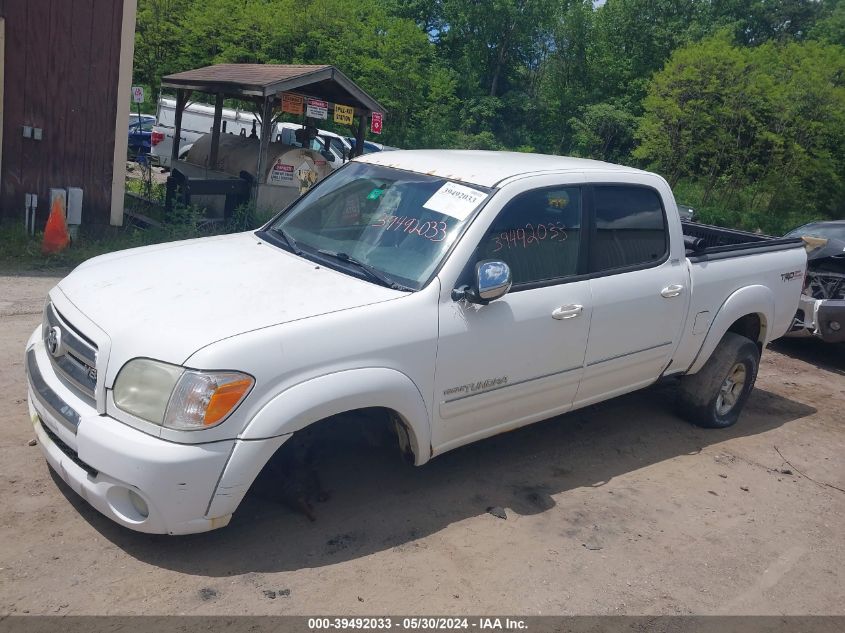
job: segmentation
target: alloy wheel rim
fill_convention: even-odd
[[[747,381],[747,370],[744,363],[736,363],[729,372],[720,389],[716,402],[716,411],[719,416],[724,416],[731,412],[736,405],[743,391]]]

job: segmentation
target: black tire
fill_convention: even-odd
[[[680,385],[678,403],[681,415],[689,421],[699,426],[709,428],[727,428],[736,422],[749,396],[757,376],[759,366],[760,352],[757,345],[746,337],[728,331],[720,342],[706,363],[698,373],[682,377]]]

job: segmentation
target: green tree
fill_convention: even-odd
[[[159,87],[162,76],[181,69],[178,64],[183,33],[180,27],[180,20],[192,0],[139,0],[136,25],[134,68],[134,78],[136,82],[150,86],[155,90]]]
[[[707,209],[732,211],[718,216],[731,223],[774,229],[795,219],[795,209],[842,215],[845,159],[842,89],[845,36],[845,0],[609,0],[599,5],[590,0],[154,0],[139,0],[136,44],[135,80],[156,89],[163,74],[223,62],[335,64],[388,109],[383,142],[404,147],[444,147],[529,150],[590,156],[616,162],[650,164]]]
[[[748,227],[778,232],[788,227],[796,213],[834,216],[845,212],[845,193],[842,176],[845,171],[845,156],[842,149],[845,138],[845,52],[842,48],[813,42],[780,44],[771,42],[756,48],[736,47],[725,34],[677,50],[661,72],[654,76],[644,103],[645,111],[636,134],[641,142],[634,154],[669,176],[673,185],[683,180],[701,183],[701,204],[742,210],[734,220]]]
[[[534,65],[543,51],[543,41],[552,16],[552,4],[544,0],[479,0],[472,2],[461,0],[442,0],[442,29],[439,35],[439,41],[468,76],[474,76],[490,97],[500,96],[507,88],[506,83],[517,67]]]
[[[641,142],[635,153],[638,158],[647,160],[668,176],[672,185],[682,177],[694,175],[705,177],[707,186],[703,202],[708,203],[718,181],[729,171],[733,161],[758,134],[761,125],[757,117],[761,107],[761,87],[753,81],[751,64],[742,51],[732,46],[726,34],[677,50],[661,72],[654,76],[644,101],[645,113],[637,133]]]
[[[636,127],[636,118],[625,109],[617,107],[611,103],[600,103],[586,106],[580,117],[571,119],[570,126],[573,131],[572,150],[575,155],[617,163],[628,162],[635,145],[634,135]]]
[[[751,45],[758,45],[770,40],[788,41],[804,39],[823,15],[830,0],[710,0],[708,21],[717,28],[732,24],[735,35],[740,42]]]
[[[588,49],[595,17],[592,0],[565,0],[559,4],[551,32],[552,53],[548,57],[540,75],[537,97],[539,104],[539,116],[542,124],[534,135],[538,145],[546,151],[564,153],[571,150],[572,136],[569,124],[589,103],[593,85],[588,64]]]
[[[811,38],[827,43],[845,46],[845,2],[840,1],[829,7],[827,15],[816,23],[809,33]]]

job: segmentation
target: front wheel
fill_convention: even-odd
[[[735,424],[748,398],[756,380],[759,365],[760,353],[756,344],[749,339],[738,334],[727,332],[699,373],[682,377],[679,396],[679,408],[682,415],[691,422],[702,427],[715,428],[725,428]]]

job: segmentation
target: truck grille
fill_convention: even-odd
[[[97,375],[96,363],[97,357],[97,346],[69,324],[57,311],[52,303],[48,303],[45,312],[43,333],[46,347],[54,370],[59,378],[94,406]]]
[[[808,284],[806,292],[812,295],[816,299],[845,299],[845,274],[826,271],[811,271],[807,272]]]

